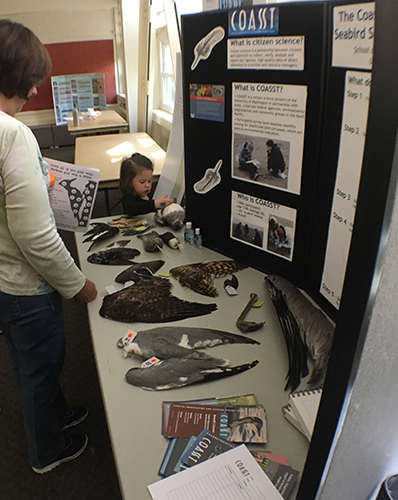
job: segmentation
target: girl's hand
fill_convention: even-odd
[[[174,200],[168,198],[168,194],[166,194],[159,198],[160,199],[155,200],[155,208],[158,209],[162,209],[171,204],[174,203]]]

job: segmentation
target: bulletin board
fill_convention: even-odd
[[[38,95],[24,106],[24,111],[28,111],[50,109],[54,107],[52,95],[51,82],[51,76],[86,73],[103,73],[105,76],[106,100],[107,104],[116,103],[116,88],[113,40],[97,40],[89,41],[49,44],[45,45],[52,61],[52,70],[50,75],[42,84],[39,89]]]

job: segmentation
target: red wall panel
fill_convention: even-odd
[[[53,66],[51,76],[88,73],[104,73],[105,77],[106,98],[107,104],[116,103],[116,88],[113,44],[113,40],[98,40],[96,41],[72,42],[65,43],[49,44],[45,45],[51,58]],[[49,109],[53,108],[53,103],[50,77],[48,77],[39,88],[38,95],[24,106],[23,111]]]

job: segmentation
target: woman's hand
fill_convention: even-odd
[[[86,278],[86,281],[84,286],[74,297],[75,301],[79,303],[85,304],[90,302],[94,300],[96,297],[98,292],[97,291],[95,283],[90,280]]]

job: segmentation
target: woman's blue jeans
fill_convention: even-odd
[[[54,461],[64,448],[64,438],[61,432],[67,417],[67,405],[59,383],[59,378],[65,356],[65,345],[62,298],[58,292],[33,296],[17,296],[6,294],[0,291],[0,328],[6,336],[14,366],[16,376],[22,395],[22,399],[25,431],[27,437],[29,460],[32,467],[42,468]]]

